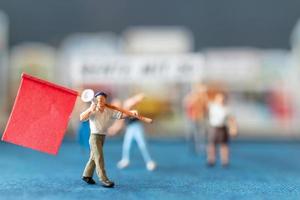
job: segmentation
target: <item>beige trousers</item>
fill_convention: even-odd
[[[95,134],[90,134],[89,145],[90,143],[90,157],[88,161],[84,170],[83,175],[85,177],[92,177],[95,169],[96,167],[96,172],[100,180],[104,181],[108,179],[106,175],[104,162],[103,151],[103,147],[105,139],[105,135]]]

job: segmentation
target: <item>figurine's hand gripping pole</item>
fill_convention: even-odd
[[[127,115],[138,119],[144,122],[148,123],[152,123],[153,120],[149,118],[139,115],[137,115],[127,110],[108,104],[105,104],[105,106],[111,109],[119,111]]]

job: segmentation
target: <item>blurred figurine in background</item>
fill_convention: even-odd
[[[89,149],[89,143],[90,131],[89,122],[87,121],[81,121],[78,126],[77,131],[77,137],[78,143],[79,143],[82,148],[83,146],[83,150],[88,149]]]
[[[80,121],[84,121],[89,120],[89,123],[91,132],[89,140],[90,148],[90,157],[88,161],[84,170],[82,179],[89,184],[95,184],[95,181],[92,179],[95,168],[98,176],[104,187],[113,187],[115,182],[110,181],[107,176],[105,169],[103,151],[103,147],[107,130],[113,123],[117,119],[121,119],[128,116],[119,111],[108,108],[106,104],[107,95],[103,92],[97,92],[94,97],[97,101],[91,103],[91,106],[80,115]]]
[[[196,153],[200,153],[201,151],[205,152],[205,144],[206,126],[207,108],[208,102],[207,93],[207,89],[206,85],[202,84],[197,84],[193,89],[184,99],[183,104],[187,119],[188,130],[187,135],[187,140],[191,143],[193,151]]]
[[[216,146],[220,144],[220,154],[221,162],[223,167],[227,167],[229,163],[229,148],[228,144],[229,142],[230,136],[237,136],[237,125],[235,120],[230,114],[226,104],[225,94],[223,92],[219,92],[215,94],[213,100],[209,104],[209,129],[208,134],[207,157],[208,166],[214,166],[216,159]]]
[[[90,150],[89,140],[90,136],[90,128],[89,121],[87,120],[85,121],[81,121],[77,122],[78,124],[77,128],[76,129],[76,137],[78,144],[79,142],[80,147],[82,147],[81,149],[84,153],[86,150]],[[90,102],[82,102],[78,107],[78,112],[81,110],[85,110],[90,107]],[[81,113],[77,113],[75,114],[79,114]]]
[[[132,142],[134,139],[136,141],[139,148],[141,152],[146,165],[147,170],[152,171],[156,168],[156,164],[152,159],[149,153],[146,142],[145,135],[144,126],[142,122],[135,118],[131,118],[129,119],[122,120],[115,122],[115,123],[109,130],[110,135],[114,135],[118,133],[124,128],[125,128],[124,140],[123,142],[122,153],[122,157],[120,161],[118,162],[117,166],[119,169],[123,169],[129,166],[130,162],[130,150]],[[138,94],[124,101],[123,106],[124,109],[131,109],[145,98],[143,94]],[[117,100],[113,104],[117,106],[122,106],[121,102]]]

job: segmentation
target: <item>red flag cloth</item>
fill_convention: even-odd
[[[22,78],[19,90],[10,116],[5,130],[3,135],[2,140],[22,146],[31,148],[36,150],[55,155],[57,154],[65,132],[78,94],[77,92],[49,82],[37,78],[26,74],[22,74]]]

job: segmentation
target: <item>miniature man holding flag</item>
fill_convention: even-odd
[[[78,96],[78,92],[50,82],[22,73],[21,82],[15,102],[5,130],[1,140],[53,155],[57,154],[67,128],[68,122]],[[94,184],[95,182],[92,178],[95,167],[97,174],[101,180],[104,187],[113,187],[114,183],[107,178],[104,167],[104,161],[102,148],[107,130],[113,123],[115,119],[122,119],[130,116],[148,123],[152,123],[152,119],[137,115],[137,112],[129,111],[107,104],[106,103],[107,94],[98,91],[95,96],[93,90],[87,90],[81,94],[81,99],[85,102],[93,101],[92,105],[79,116],[81,121],[89,120],[91,134],[89,142],[91,151],[89,160],[85,168],[83,175],[83,180],[89,184]]]
[[[95,168],[98,176],[104,187],[113,187],[115,182],[110,181],[107,177],[105,170],[103,151],[103,147],[107,130],[113,123],[117,119],[123,119],[129,116],[119,111],[108,108],[106,105],[107,94],[103,92],[99,92],[95,94],[95,98],[97,99],[97,103],[92,103],[90,107],[79,116],[81,121],[89,120],[90,128],[91,132],[89,141],[90,147],[90,157],[88,161],[84,170],[82,179],[89,184],[95,184],[95,182],[92,178]],[[132,111],[133,114],[137,115],[137,113]]]

